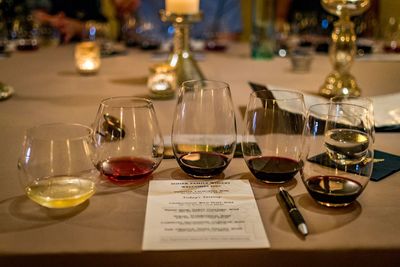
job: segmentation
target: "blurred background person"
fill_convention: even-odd
[[[33,14],[35,19],[42,24],[48,24],[59,30],[63,42],[68,42],[72,40],[79,40],[86,37],[85,35],[89,30],[90,27],[95,27],[97,34],[110,39],[116,39],[119,26],[115,16],[112,3],[108,0],[50,0],[49,8],[35,8]]]

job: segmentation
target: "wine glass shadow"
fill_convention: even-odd
[[[244,179],[249,180],[250,183],[256,200],[267,198],[274,196],[278,193],[279,189],[279,187],[283,187],[287,190],[289,190],[293,188],[298,184],[297,179],[294,178],[284,183],[266,183],[259,180],[254,177],[251,173],[247,172],[248,173],[243,173],[240,178],[240,179]]]
[[[319,204],[306,193],[293,197],[307,224],[308,228],[310,234],[319,234],[343,227],[356,219],[360,216],[362,209],[360,204],[356,201],[348,206],[338,208],[326,207]],[[271,218],[272,224],[277,228],[286,232],[292,232],[293,230],[291,224],[281,206],[277,206],[272,213]]]
[[[116,194],[128,191],[133,191],[138,192],[139,189],[146,186],[149,182],[149,181],[153,179],[153,175],[150,175],[136,180],[130,181],[125,184],[121,185],[119,182],[119,184],[115,184],[106,178],[105,176],[99,175],[98,182],[97,180],[96,187],[96,195],[105,195]]]
[[[0,202],[0,214],[2,219],[0,221],[0,233],[11,232],[17,232],[44,227],[61,222],[76,216],[86,210],[90,203],[90,199],[77,206],[63,209],[50,209],[39,205],[30,200],[29,198],[23,195],[12,198],[6,199]]]
[[[92,95],[85,94],[87,95],[65,95],[53,97],[48,96],[28,95],[15,95],[14,101],[18,101],[22,102],[29,101],[46,102],[51,104],[63,106],[82,107],[86,107],[92,105],[97,105],[100,100],[105,98],[108,96],[99,96],[95,97]]]

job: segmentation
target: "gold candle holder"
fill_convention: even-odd
[[[321,0],[321,3],[325,10],[332,14],[339,16],[339,20],[334,25],[334,29],[331,36],[332,39],[329,51],[329,55],[333,66],[333,70],[327,77],[324,83],[320,88],[319,92],[322,96],[330,98],[336,96],[354,96],[356,97],[361,95],[361,90],[357,84],[356,80],[350,72],[350,70],[356,54],[356,35],[354,29],[354,24],[350,19],[351,16],[360,15],[369,8],[370,0]]]
[[[176,82],[179,87],[184,81],[191,80],[204,80],[205,78],[197,64],[197,63],[190,50],[190,25],[194,23],[199,22],[202,18],[202,13],[200,12],[193,14],[179,14],[168,12],[164,10],[160,10],[160,17],[163,22],[171,22],[174,28],[173,49],[172,53],[169,55],[168,64],[175,69],[176,75]]]
[[[99,46],[96,42],[92,41],[85,41],[76,45],[75,50],[75,62],[77,70],[80,74],[93,74],[97,73],[101,65],[100,50]]]

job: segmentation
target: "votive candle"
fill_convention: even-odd
[[[87,42],[82,42],[76,45],[75,50],[75,60],[77,71],[82,74],[94,74],[99,70],[101,62],[100,55],[100,49],[96,42],[90,41],[85,41]]]

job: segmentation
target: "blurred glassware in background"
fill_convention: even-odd
[[[136,33],[138,38],[138,42],[141,49],[146,50],[152,50],[160,48],[162,41],[159,33],[160,31],[160,25],[152,22],[153,21],[148,20],[148,21],[142,18],[143,19],[138,20],[137,22]]]
[[[391,52],[400,53],[400,18],[396,19],[395,17],[390,17],[388,20],[387,24],[385,25],[384,34],[384,50],[387,52]]]
[[[8,33],[6,25],[6,21],[3,19],[2,18],[2,13],[0,10],[0,56],[7,56],[9,52],[8,43],[9,45],[8,37]]]
[[[7,36],[7,30],[5,21],[0,19],[0,60],[2,56],[8,56],[10,51],[9,50],[8,44],[9,44]],[[0,101],[3,100],[7,99],[12,96],[13,92],[14,94],[14,89],[9,85],[5,84],[0,81]],[[0,14],[1,16],[1,11]]]
[[[296,47],[290,51],[290,59],[292,64],[292,68],[293,72],[299,72],[303,73],[308,72],[310,71],[312,62],[314,57],[314,47],[312,46],[299,46],[297,47]]]
[[[20,51],[30,51],[39,49],[38,34],[38,24],[34,20],[33,15],[25,8],[21,5],[15,7],[15,16],[13,20],[12,28],[11,33],[11,38],[15,41],[16,49]]]
[[[40,47],[51,46],[56,46],[60,44],[61,36],[60,32],[55,28],[48,24],[39,24],[38,29],[39,45]]]
[[[124,16],[123,21],[121,27],[121,36],[122,40],[127,47],[134,47],[138,45],[139,43],[139,37],[137,33],[138,19],[135,13],[131,13],[133,14],[128,14]]]
[[[275,19],[275,0],[252,0],[252,21],[251,46],[251,54],[252,58],[257,59],[270,59],[274,57],[276,46]]]

